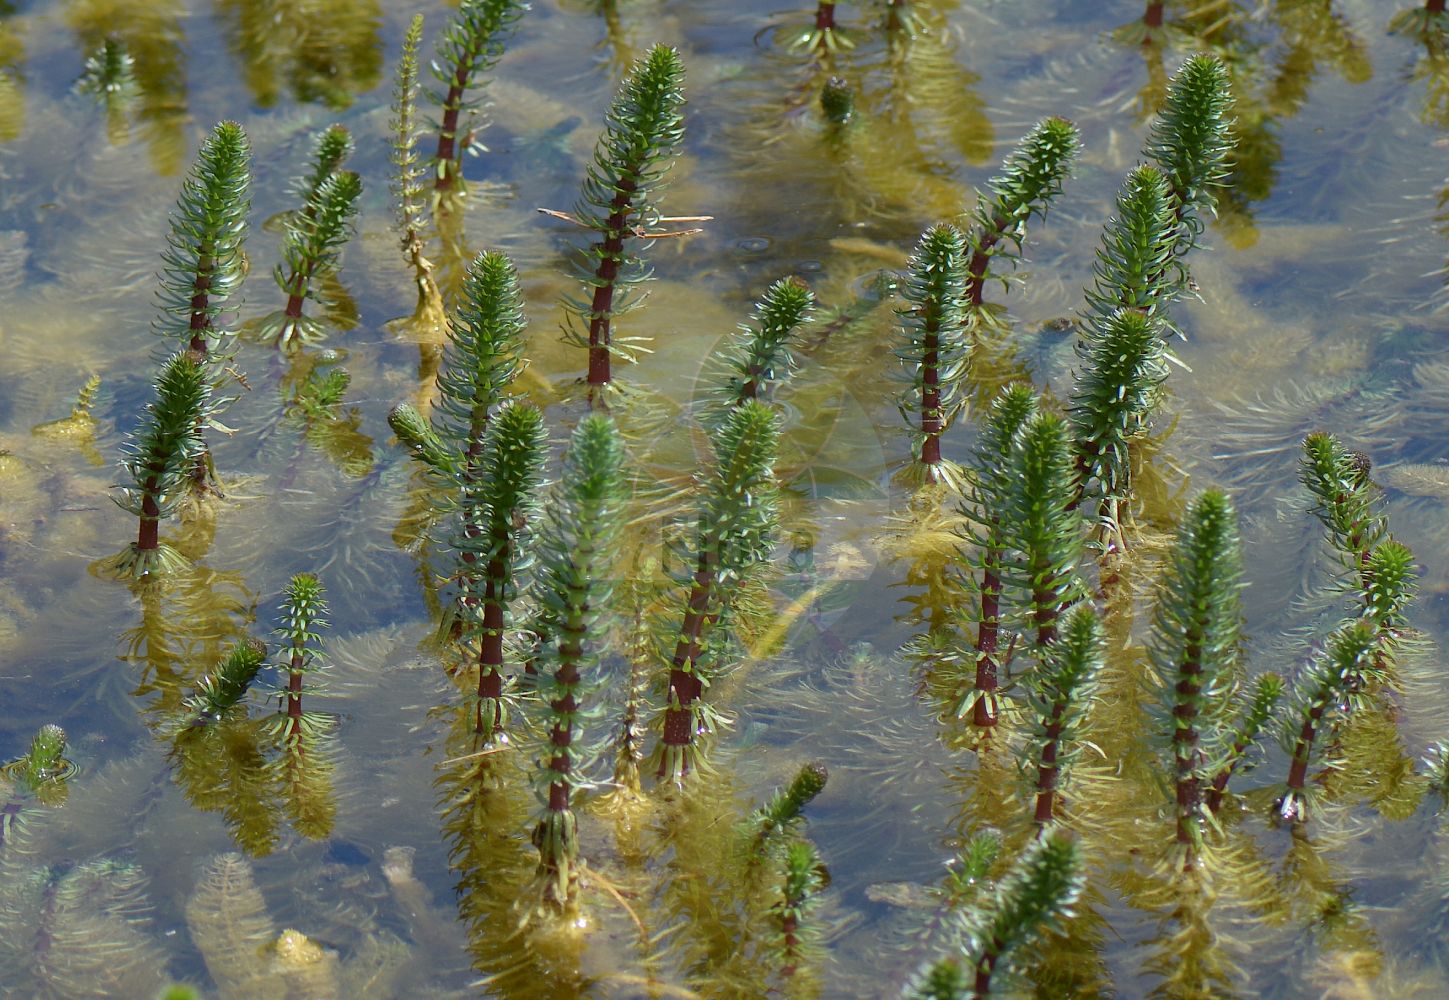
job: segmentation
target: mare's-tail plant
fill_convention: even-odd
[[[56,724],[45,724],[38,730],[32,739],[29,751],[16,767],[7,769],[7,774],[16,777],[31,793],[39,790],[42,785],[60,778],[66,774],[68,767],[64,757],[67,740],[64,730]]]
[[[263,335],[285,350],[294,350],[322,337],[321,323],[302,314],[306,298],[320,298],[315,284],[336,272],[344,244],[350,237],[362,185],[358,174],[339,169],[352,149],[352,140],[346,129],[339,125],[324,130],[315,144],[311,170],[294,185],[302,200],[302,207],[288,218],[282,260],[275,269],[274,278],[287,299],[284,309],[262,321]]]
[[[819,857],[813,845],[807,840],[795,840],[788,845],[784,854],[778,900],[772,908],[776,938],[774,946],[779,964],[779,977],[788,982],[799,974],[801,965],[807,960],[811,942],[811,935],[806,919],[826,884]]]
[[[958,384],[967,367],[968,349],[961,331],[967,262],[965,237],[950,224],[938,224],[925,231],[910,262],[902,293],[908,304],[900,313],[906,339],[896,352],[906,368],[912,387],[901,408],[910,423],[920,426],[912,452],[925,478],[935,482],[948,477],[939,442],[958,406]]]
[[[975,551],[971,563],[971,573],[978,577],[975,588],[979,595],[975,639],[969,668],[974,672],[969,694],[956,713],[963,718],[969,710],[974,727],[992,728],[998,720],[997,692],[1000,684],[1001,656],[1000,650],[1005,563],[1009,540],[1003,516],[1015,485],[1010,471],[1017,434],[1036,414],[1037,398],[1031,386],[1023,382],[1006,387],[994,400],[976,444],[967,478],[967,495],[962,510]]]
[[[1316,790],[1308,786],[1309,772],[1319,742],[1325,731],[1364,702],[1367,687],[1384,679],[1375,666],[1376,635],[1370,624],[1360,621],[1341,627],[1330,636],[1325,650],[1319,653],[1296,680],[1293,702],[1282,726],[1281,739],[1290,756],[1290,766],[1283,792],[1276,802],[1277,814],[1289,822],[1300,822],[1312,815],[1317,800]]]
[[[1078,351],[1082,362],[1073,385],[1070,410],[1079,453],[1082,491],[1098,499],[1100,515],[1109,526],[1118,523],[1118,508],[1130,491],[1131,464],[1130,445],[1147,433],[1167,375],[1168,353],[1163,338],[1170,328],[1166,307],[1184,285],[1185,272],[1176,255],[1179,226],[1177,208],[1168,178],[1154,166],[1142,165],[1130,173],[1116,200],[1116,213],[1105,228],[1095,259],[1093,285],[1086,290],[1086,307]]]
[[[828,770],[822,762],[813,762],[803,765],[789,784],[777,790],[768,801],[751,816],[748,825],[751,835],[751,849],[756,857],[765,855],[772,844],[792,831],[802,817],[805,807],[823,791],[828,779]]]
[[[1120,507],[1130,492],[1132,463],[1131,444],[1147,433],[1167,376],[1166,349],[1160,333],[1160,324],[1149,314],[1132,309],[1119,309],[1089,332],[1078,346],[1082,364],[1072,389],[1070,415],[1078,463],[1078,490],[1097,499],[1100,508],[1095,512],[1110,531],[1119,523]]]
[[[1317,433],[1306,436],[1300,477],[1315,499],[1313,511],[1326,528],[1329,541],[1349,578],[1343,585],[1357,594],[1361,603],[1358,616],[1374,629],[1376,669],[1392,682],[1391,669],[1403,637],[1404,612],[1413,595],[1416,574],[1411,550],[1388,534],[1387,518],[1382,509],[1382,491],[1370,476],[1370,462],[1366,455],[1349,451],[1333,435]]]
[[[542,669],[536,688],[548,736],[539,761],[538,794],[545,808],[533,836],[539,851],[544,903],[563,913],[576,906],[579,844],[572,799],[584,780],[581,772],[592,754],[580,724],[598,713],[594,697],[600,686],[600,656],[606,645],[609,624],[605,617],[614,589],[616,545],[622,523],[627,492],[624,471],[625,452],[619,433],[608,416],[592,415],[580,422],[572,437],[560,482],[553,496],[547,530],[541,534],[534,594],[548,619],[550,636],[538,661]]]
[[[1093,700],[1103,662],[1104,644],[1100,621],[1091,606],[1081,602],[1067,616],[1058,638],[1039,654],[1040,663],[1025,681],[1029,719],[1024,755],[1034,801],[1033,820],[1041,829],[1061,818],[1062,793],[1076,759],[1081,753],[1083,728]]]
[[[1313,512],[1326,528],[1329,542],[1357,584],[1366,584],[1364,573],[1372,550],[1387,533],[1387,521],[1382,511],[1382,492],[1370,477],[1371,467],[1369,458],[1364,454],[1350,451],[1333,435],[1316,431],[1306,436],[1300,478],[1314,498]]]
[[[199,150],[194,165],[183,182],[162,257],[159,298],[162,315],[156,326],[159,334],[176,339],[206,359],[219,352],[224,356],[229,333],[218,321],[229,300],[236,294],[246,273],[243,245],[250,202],[250,145],[243,128],[235,122],[224,121],[216,125]]]
[[[454,544],[460,556],[460,604],[463,611],[462,629],[465,639],[477,641],[478,680],[475,731],[485,745],[503,739],[506,722],[505,638],[512,622],[512,603],[520,591],[519,578],[531,563],[532,525],[546,452],[547,431],[540,410],[529,404],[512,400],[500,408],[490,421],[479,461],[480,477],[463,489],[461,504],[464,529],[455,536]]]
[[[1002,515],[1009,550],[1003,563],[1003,582],[1020,590],[1026,615],[1025,627],[1034,631],[1034,646],[1039,654],[1057,638],[1059,615],[1084,595],[1077,570],[1085,542],[1082,519],[1075,507],[1078,478],[1070,434],[1065,418],[1041,410],[1023,426],[1013,450],[1010,488]]]
[[[155,384],[156,398],[148,407],[146,422],[126,446],[127,454],[123,464],[130,480],[113,499],[124,509],[138,516],[138,540],[108,563],[117,576],[139,578],[180,568],[186,561],[176,550],[159,539],[160,520],[174,513],[188,492],[191,475],[205,448],[199,431],[209,412],[211,380],[197,352],[182,349],[167,360]]]
[[[447,485],[475,484],[481,474],[484,439],[491,416],[506,399],[510,386],[522,367],[523,334],[526,325],[516,269],[505,253],[490,251],[479,254],[469,265],[460,301],[448,324],[443,360],[437,379],[440,398],[429,425],[409,404],[399,404],[388,418],[399,439],[411,448],[418,459]]]
[[[1159,701],[1169,713],[1166,719],[1175,790],[1175,860],[1185,871],[1194,868],[1202,850],[1203,825],[1206,818],[1204,791],[1212,785],[1222,764],[1230,698],[1236,684],[1241,645],[1241,607],[1242,569],[1235,510],[1225,493],[1209,489],[1193,501],[1182,523],[1158,595],[1150,645],[1153,663],[1163,686]]]
[[[741,325],[731,344],[721,351],[724,370],[714,388],[715,402],[721,413],[742,403],[768,394],[771,387],[788,379],[797,365],[790,344],[801,326],[810,320],[815,301],[813,293],[799,278],[787,277],[772,283],[756,305],[752,325]]]
[[[287,685],[277,692],[284,707],[279,733],[286,745],[308,741],[320,731],[317,716],[302,711],[302,695],[306,692],[316,693],[317,687],[303,684],[307,675],[317,673],[320,668],[316,663],[319,634],[316,629],[328,627],[325,591],[319,579],[311,573],[298,573],[291,578],[281,603],[282,623],[274,632],[284,641],[282,667],[287,673]]]
[[[689,564],[691,572],[675,650],[671,659],[660,743],[658,777],[678,781],[692,769],[697,758],[696,736],[713,729],[713,714],[705,701],[705,691],[718,672],[724,643],[714,633],[723,625],[742,579],[770,553],[776,520],[776,500],[773,470],[778,444],[779,427],[777,417],[759,401],[748,401],[733,409],[714,435],[715,465],[706,479]]]
[[[268,648],[262,641],[249,636],[234,643],[221,663],[209,674],[203,677],[185,704],[191,714],[191,725],[204,725],[218,720],[239,703],[246,694],[265,662]]]
[[[985,998],[1023,967],[1023,954],[1050,931],[1059,930],[1070,917],[1086,883],[1079,847],[1066,831],[1050,827],[1030,845],[1002,881],[993,896],[968,917],[967,935],[969,944],[966,963],[949,956],[925,971],[915,983],[911,995],[922,1000]]]
[[[1200,54],[1189,57],[1171,82],[1165,104],[1152,127],[1144,153],[1163,173],[1171,188],[1179,228],[1174,253],[1179,259],[1196,246],[1206,225],[1205,218],[1216,212],[1215,191],[1223,186],[1228,176],[1228,157],[1234,145],[1229,117],[1233,101],[1227,67],[1216,57]]]
[[[529,6],[521,0],[464,0],[438,45],[438,57],[432,65],[434,75],[447,89],[443,95],[431,94],[440,106],[439,136],[434,162],[436,191],[452,190],[462,177],[461,158],[472,144],[472,129],[464,134],[465,120],[476,113],[479,102],[466,97],[470,88],[477,89],[481,76],[491,70],[502,57],[509,34]]]
[[[650,275],[650,269],[639,254],[638,241],[646,242],[654,236],[647,231],[660,220],[656,202],[683,141],[684,66],[676,50],[658,44],[629,73],[611,107],[574,211],[574,220],[598,237],[584,252],[580,268],[586,298],[570,298],[565,302],[572,316],[564,329],[567,341],[588,350],[588,382],[592,389],[607,385],[612,379],[611,357],[619,351],[619,338],[614,337],[614,319],[639,302],[631,290]]]
[[[1248,749],[1254,745],[1281,699],[1284,689],[1283,679],[1277,674],[1268,673],[1257,677],[1253,690],[1234,730],[1231,743],[1219,763],[1218,770],[1204,796],[1204,805],[1208,811],[1215,813],[1220,809],[1228,783],[1245,761]]]
[[[1147,433],[1160,398],[1170,356],[1159,340],[1174,330],[1167,317],[1167,305],[1191,286],[1184,257],[1199,244],[1206,217],[1215,211],[1215,190],[1223,185],[1232,144],[1229,113],[1232,101],[1226,67],[1216,58],[1199,55],[1190,57],[1172,81],[1164,107],[1152,127],[1144,154],[1152,163],[1134,169],[1124,185],[1096,256],[1093,286],[1087,290],[1082,342],[1077,347],[1083,359],[1072,392],[1072,418],[1081,457],[1081,491],[1097,499],[1104,530],[1113,535],[1120,526],[1120,510],[1131,490],[1130,444]]]
[[[1005,259],[1014,266],[1020,259],[1028,221],[1034,216],[1043,217],[1052,199],[1057,195],[1080,147],[1080,134],[1075,124],[1058,117],[1049,117],[1038,122],[1004,163],[1001,174],[988,182],[989,194],[981,193],[971,217],[971,226],[966,235],[968,254],[964,294],[966,310],[960,315],[969,328],[1001,326],[993,310],[984,305],[984,293],[993,259]],[[998,270],[996,278],[1007,280]]]
[[[394,216],[402,252],[412,271],[418,297],[412,321],[421,333],[434,335],[442,331],[446,319],[441,291],[433,274],[434,266],[426,256],[426,239],[424,231],[429,216],[425,198],[427,169],[417,148],[419,136],[416,107],[419,90],[417,54],[423,27],[423,14],[415,14],[405,35],[395,81],[392,107],[390,160],[393,168],[390,185],[394,201]]]

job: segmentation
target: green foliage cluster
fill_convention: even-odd
[[[573,434],[560,481],[549,504],[550,516],[540,544],[534,590],[547,640],[535,661],[543,674],[536,687],[550,735],[538,763],[536,783],[544,810],[535,834],[546,884],[545,899],[563,910],[575,905],[579,843],[572,804],[574,791],[587,784],[586,768],[598,751],[583,740],[580,724],[602,714],[596,695],[601,686],[601,654],[607,644],[617,545],[626,510],[625,449],[611,418],[594,414],[579,423]]]
[[[429,90],[429,96],[440,106],[439,141],[433,162],[436,175],[436,188],[441,191],[452,188],[462,177],[462,155],[473,148],[470,122],[480,106],[478,97],[468,98],[468,90],[477,88],[480,77],[490,71],[503,55],[508,37],[529,6],[521,0],[463,0],[437,45],[438,58],[432,63],[433,76],[447,89],[442,93]]]
[[[684,65],[676,49],[659,44],[633,66],[611,106],[574,210],[573,219],[597,238],[583,250],[577,270],[585,288],[582,297],[564,299],[571,316],[565,331],[566,341],[589,350],[589,383],[595,387],[611,382],[610,359],[624,344],[613,332],[613,320],[639,303],[633,288],[650,276],[650,268],[641,256],[639,243],[660,220],[658,201],[668,173],[683,143]]]
[[[250,201],[250,144],[243,128],[233,121],[220,122],[200,147],[194,165],[183,182],[162,257],[161,285],[158,296],[162,314],[156,332],[206,356],[218,351],[225,355],[229,332],[218,324],[231,299],[236,295],[245,276],[244,242]]]

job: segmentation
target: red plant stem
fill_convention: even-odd
[[[148,477],[142,487],[141,513],[139,517],[138,536],[136,546],[139,551],[156,551],[159,547],[159,525],[160,511],[155,496],[157,489],[157,473],[153,472]]]
[[[667,748],[686,748],[692,745],[695,736],[692,705],[702,695],[703,683],[692,669],[700,653],[703,633],[710,624],[707,612],[710,593],[715,581],[714,556],[707,550],[700,554],[699,566],[694,577],[679,638],[671,664],[668,705],[665,712],[661,742]],[[661,759],[658,778],[666,778],[670,756],[667,752]],[[686,756],[682,772],[687,774],[688,766]]]
[[[190,302],[190,312],[189,329],[191,333],[189,348],[200,353],[204,360],[209,350],[205,333],[211,329],[211,322],[208,312],[211,277],[214,266],[214,259],[205,246],[199,248],[197,269],[193,285],[193,295]]]
[[[1033,621],[1037,628],[1037,650],[1042,650],[1056,640],[1059,613],[1060,595],[1053,589],[1034,589],[1032,597],[1036,609],[1033,615]]]
[[[460,59],[455,69],[453,80],[444,103],[444,113],[440,129],[436,160],[447,166],[436,172],[435,190],[449,190],[455,182],[453,166],[456,148],[456,135],[463,98],[469,79],[471,66],[476,54],[470,49]]]
[[[1237,767],[1243,758],[1250,741],[1239,739],[1234,741],[1227,765],[1216,775],[1205,798],[1206,808],[1215,814],[1221,806],[1226,788]]]
[[[1148,2],[1143,18],[1143,23],[1149,29],[1162,27],[1164,15],[1164,3],[1160,0],[1156,2]]]
[[[1314,704],[1305,717],[1294,750],[1286,784],[1289,789],[1300,790],[1305,785],[1310,755],[1326,706],[1327,698],[1320,693],[1320,697],[1316,698]]]
[[[1056,765],[1058,757],[1059,741],[1063,728],[1061,720],[1066,706],[1060,702],[1053,706],[1051,720],[1045,731],[1045,742],[1038,771],[1037,792],[1034,815],[1034,821],[1040,827],[1052,822],[1055,816],[1056,791],[1059,769]]]
[[[571,772],[572,725],[556,722],[550,732],[550,743],[555,752],[550,762],[550,769],[556,774],[565,776],[565,780],[550,782],[548,808],[551,812],[564,813],[570,810],[571,783],[567,779]],[[581,679],[575,658],[579,655],[579,647],[575,644],[561,644],[560,652],[563,659],[556,676],[561,685],[567,685],[570,692],[564,697],[550,703],[556,717],[572,718],[579,707],[572,692]]]
[[[990,259],[990,250],[999,241],[1009,222],[1004,216],[993,217],[990,229],[980,232],[969,262],[965,293],[965,298],[972,307],[979,307],[983,304],[985,277]]]
[[[791,978],[796,974],[799,954],[799,939],[798,935],[799,923],[797,916],[793,913],[787,913],[781,917],[781,930],[783,941],[783,946],[782,950],[786,960],[780,971],[782,978]]]
[[[993,567],[999,563],[1002,554],[999,549],[987,550],[984,561],[988,568],[983,571],[981,590],[981,614],[976,645],[977,656],[975,686],[978,693],[973,712],[973,725],[984,728],[994,727],[997,723],[995,693],[998,687],[998,666],[996,659],[998,648],[1001,583],[999,575]]]
[[[1000,941],[993,938],[984,952],[977,965],[977,971],[973,993],[976,998],[984,998],[989,996],[991,987],[991,979],[999,957]]]
[[[817,7],[815,26],[816,31],[827,31],[836,29],[834,13],[836,4],[832,2],[825,2],[821,1]]]
[[[1446,0],[1426,0],[1425,10],[1429,13],[1443,13],[1446,8]]]
[[[1195,821],[1194,815],[1201,802],[1200,782],[1194,771],[1200,760],[1199,735],[1195,727],[1197,712],[1195,701],[1200,692],[1202,672],[1199,646],[1195,643],[1189,643],[1179,673],[1179,679],[1175,689],[1176,701],[1173,710],[1175,725],[1173,738],[1176,776],[1176,800],[1177,810],[1176,841],[1190,850],[1194,841],[1191,824]],[[1193,859],[1190,852],[1185,860],[1184,871],[1193,868]]]
[[[588,382],[590,386],[606,385],[611,379],[610,360],[611,326],[615,287],[623,257],[623,243],[628,215],[633,211],[632,196],[637,190],[637,164],[628,164],[622,173],[605,225],[606,236],[600,247],[600,257],[590,312]]]
[[[504,619],[503,596],[506,570],[507,538],[501,540],[499,555],[489,562],[486,570],[487,578],[483,603],[483,619],[479,658],[478,703],[475,730],[478,734],[496,735],[502,724],[502,679]],[[485,724],[485,704],[491,705],[492,719]]]
[[[305,665],[304,656],[301,650],[294,650],[291,658],[287,705],[287,715],[289,719],[300,720],[302,715],[301,702],[301,696],[303,688],[303,670]]]

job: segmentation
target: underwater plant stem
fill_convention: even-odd
[[[1158,0],[1147,4],[1142,23],[1149,29],[1162,27],[1164,22],[1164,2]]]
[[[687,748],[692,745],[694,736],[694,702],[702,696],[703,683],[693,668],[700,652],[702,634],[711,621],[708,612],[711,591],[715,582],[715,554],[707,547],[700,554],[699,566],[694,577],[679,638],[671,663],[668,696],[661,739],[666,749],[658,773],[660,779],[668,776],[671,748]],[[684,755],[680,773],[688,772],[688,758]]]
[[[999,685],[997,655],[999,638],[1000,604],[1002,585],[999,573],[994,567],[999,564],[1001,557],[999,549],[986,553],[985,561],[988,568],[983,571],[981,587],[981,614],[976,645],[976,666],[975,687],[978,694],[974,705],[972,722],[975,727],[988,728],[995,726],[997,722],[996,692]]]
[[[1053,708],[1050,723],[1045,727],[1044,740],[1037,780],[1037,795],[1035,804],[1034,821],[1040,829],[1054,821],[1057,796],[1057,783],[1059,769],[1056,765],[1058,757],[1059,741],[1064,727],[1062,721],[1066,706],[1059,701]]]
[[[1293,751],[1291,763],[1286,785],[1291,790],[1297,791],[1304,788],[1310,761],[1311,752],[1323,716],[1328,706],[1325,698],[1317,698],[1312,708],[1306,713]]]
[[[1216,813],[1221,806],[1227,786],[1252,741],[1239,738],[1233,742],[1228,764],[1221,769],[1214,779],[1204,798],[1205,805],[1208,811]]]
[[[971,307],[979,307],[983,304],[986,273],[989,265],[991,255],[990,251],[1001,238],[1010,220],[1000,215],[993,216],[990,230],[979,233],[968,263],[966,283],[966,300]]]
[[[1446,0],[1426,0],[1425,9],[1427,13],[1443,13],[1446,9]]]
[[[204,359],[208,351],[206,333],[211,327],[208,311],[211,276],[214,266],[214,258],[205,248],[200,248],[193,287],[193,293],[190,303],[191,314],[189,324],[191,335],[188,349],[199,352]]]
[[[292,652],[287,701],[287,716],[292,722],[290,726],[293,732],[302,716],[301,699],[303,688],[303,671],[306,664],[303,651],[299,649]]]
[[[507,571],[506,555],[501,555],[489,561],[486,571],[487,578],[483,604],[483,616],[479,658],[478,704],[475,731],[491,739],[502,726],[502,669],[504,657],[504,579]],[[500,544],[506,554],[507,539]],[[490,719],[485,720],[485,714],[490,715]]]
[[[556,674],[561,686],[566,685],[569,693],[562,698],[550,703],[556,720],[572,719],[579,708],[573,693],[582,679],[576,660],[580,652],[576,643],[564,645],[559,652],[566,658]],[[567,779],[571,772],[573,732],[572,725],[559,720],[553,726],[550,735],[550,744],[554,749],[554,755],[550,762],[551,771]],[[554,780],[549,786],[548,810],[558,813],[568,812],[571,808],[570,799],[571,784],[566,780]]]
[[[1001,943],[995,938],[987,944],[984,954],[977,964],[975,981],[973,989],[973,997],[979,999],[989,997],[991,990],[990,983],[998,960]]]
[[[1202,756],[1198,748],[1199,736],[1196,727],[1197,709],[1203,676],[1200,647],[1189,643],[1180,671],[1176,689],[1176,702],[1173,709],[1174,725],[1173,741],[1176,776],[1176,802],[1177,808],[1176,841],[1187,850],[1183,870],[1192,870],[1195,839],[1191,827],[1201,803],[1201,784],[1197,775]]]
[[[153,469],[152,474],[147,478],[143,486],[143,495],[139,520],[137,547],[138,551],[156,551],[159,547],[159,530],[160,510],[155,498],[157,487],[158,472]]]
[[[466,60],[460,58],[445,100],[436,158],[440,166],[435,181],[435,190],[442,191],[452,189],[455,179],[452,167],[455,159],[456,133],[462,109],[463,96],[466,90],[470,74],[470,68],[477,54],[470,50]]]
[[[638,163],[627,164],[610,206],[610,212],[605,225],[607,234],[600,249],[600,261],[595,275],[596,281],[590,310],[588,384],[592,386],[606,385],[612,377],[609,350],[615,289],[623,254],[623,245],[627,216],[633,209],[632,198],[637,189]]]
[[[815,30],[820,31],[832,31],[836,29],[835,14],[836,3],[821,1],[817,7],[815,22]]]
[[[1042,650],[1056,640],[1061,595],[1058,589],[1049,587],[1033,587],[1032,599],[1036,609],[1033,614],[1033,621],[1037,629],[1037,649]],[[1045,578],[1050,572],[1049,567],[1041,566],[1039,572],[1035,575],[1037,579]]]

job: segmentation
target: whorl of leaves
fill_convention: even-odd
[[[237,293],[245,274],[243,247],[250,201],[250,145],[243,128],[233,121],[219,122],[202,145],[188,176],[184,179],[163,253],[158,297],[162,315],[155,328],[159,334],[176,339],[204,353],[218,346],[224,335],[215,325],[227,302]]]

